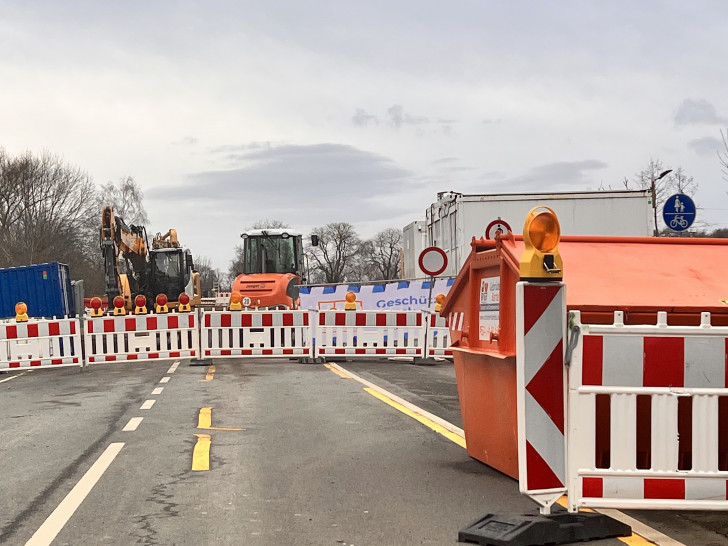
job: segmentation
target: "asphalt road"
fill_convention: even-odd
[[[214,360],[214,369],[182,362],[175,368],[170,362],[100,364],[83,371],[71,368],[0,375],[3,478],[0,499],[0,544],[52,544],[59,545],[112,544],[381,545],[456,544],[459,530],[486,513],[521,513],[534,510],[534,503],[518,493],[517,482],[470,458],[459,445],[365,391],[361,382],[343,378],[324,366],[285,360]],[[461,426],[453,365],[417,366],[400,362],[373,362],[344,362],[341,366],[457,426]],[[715,514],[656,513],[650,517],[639,516],[685,544],[728,545],[728,531]],[[195,470],[192,466],[209,461],[209,469]],[[612,538],[594,544],[623,544]]]

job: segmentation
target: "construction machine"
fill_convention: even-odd
[[[243,241],[243,272],[237,276],[232,285],[232,294],[238,293],[242,297],[240,302],[244,308],[264,309],[296,309],[300,306],[299,289],[303,278],[304,264],[302,237],[301,231],[286,228],[251,229],[241,234]],[[317,242],[312,240],[313,245]]]
[[[193,270],[194,266],[191,252],[181,247],[177,238],[176,230],[171,229],[165,234],[158,233],[153,239],[150,249],[145,226],[127,225],[121,217],[115,216],[111,206],[103,206],[100,241],[104,262],[105,288],[109,307],[117,296],[123,296],[125,309],[132,310],[136,295],[143,295],[151,304],[159,294],[165,294],[168,307],[176,307],[180,294],[187,293],[192,305],[198,305],[201,299],[200,280],[199,273]]]

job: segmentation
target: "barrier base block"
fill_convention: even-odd
[[[212,360],[208,358],[201,358],[199,359],[195,358],[191,358],[189,362],[190,367],[191,366],[209,366],[212,364]]]
[[[523,546],[572,543],[631,535],[631,527],[608,516],[593,512],[570,513],[565,510],[543,515],[536,512],[532,514],[504,515],[487,514],[460,531],[458,535],[458,541],[478,544],[482,546]]]
[[[297,359],[298,363],[305,364],[321,364],[326,362],[326,358],[320,356],[318,357],[302,357]]]

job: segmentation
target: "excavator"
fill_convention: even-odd
[[[145,226],[127,225],[121,217],[114,215],[112,206],[103,206],[102,211],[100,242],[104,263],[105,288],[109,306],[117,295],[123,296],[126,310],[132,310],[136,295],[144,295],[149,303],[153,302],[158,294],[164,294],[167,298],[169,307],[177,307],[179,295],[183,293],[189,294],[191,305],[199,305],[201,300],[200,275],[194,269],[191,251],[181,248],[178,240],[176,230],[170,229],[167,233],[154,235],[150,249]]]
[[[243,240],[243,272],[237,276],[232,285],[232,294],[238,293],[241,297],[242,307],[248,309],[296,309],[300,306],[299,290],[304,270],[302,232],[287,228],[250,229],[240,235]],[[312,245],[319,243],[316,237],[312,235]]]

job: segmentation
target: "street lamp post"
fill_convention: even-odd
[[[656,192],[656,182],[664,177],[672,171],[672,168],[664,171],[655,179],[653,174],[651,177],[651,187],[652,203],[654,219],[654,232],[653,234],[656,238],[658,235],[657,213]]]

